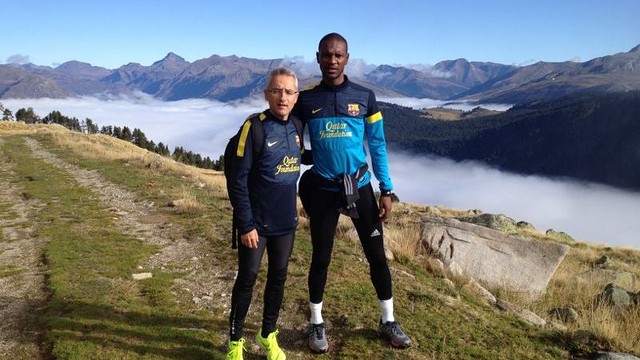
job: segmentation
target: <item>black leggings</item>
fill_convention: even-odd
[[[337,204],[339,193],[315,188],[309,188],[300,196],[305,210],[309,216],[311,236],[313,251],[308,280],[310,303],[322,303],[337,225],[340,214],[337,209]],[[379,209],[370,183],[359,189],[359,199],[356,203],[359,218],[352,218],[366,257],[369,263],[370,277],[379,300],[387,300],[392,298],[392,286],[390,273],[384,252],[382,223],[379,218]]]
[[[268,260],[267,281],[265,287],[263,305],[262,333],[265,337],[276,329],[276,325],[279,314],[279,309],[282,303],[287,272],[288,263],[292,250],[295,232],[280,236],[259,237],[258,247],[254,249],[249,248],[238,242],[238,274],[233,287],[231,303],[231,310],[229,319],[230,327],[230,341],[236,341],[243,337],[243,331],[245,320],[251,301],[254,287],[264,251],[266,246]]]

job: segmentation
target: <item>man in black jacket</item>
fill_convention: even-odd
[[[289,115],[298,97],[298,83],[296,75],[290,69],[278,68],[270,73],[264,95],[269,104],[269,109],[257,115],[264,133],[262,148],[258,153],[254,153],[252,119],[246,119],[234,156],[229,192],[236,226],[240,234],[240,243],[238,247],[238,274],[233,288],[231,304],[228,360],[242,359],[244,339],[243,328],[260,264],[265,248],[268,256],[268,270],[264,296],[264,304],[262,326],[256,335],[256,341],[266,352],[269,360],[282,360],[286,358],[276,339],[278,332],[276,325],[283,296],[288,264],[293,245],[295,231],[298,222],[296,204],[296,183],[299,176],[302,140],[294,123],[295,119]]]

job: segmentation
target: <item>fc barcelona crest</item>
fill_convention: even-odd
[[[358,116],[360,113],[359,104],[348,104],[348,111],[349,115],[354,116]]]

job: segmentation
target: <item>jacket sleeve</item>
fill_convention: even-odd
[[[390,177],[389,170],[383,124],[383,117],[378,107],[374,93],[370,91],[368,107],[369,111],[365,119],[365,130],[368,142],[373,171],[376,178],[379,182],[380,190],[393,190],[393,184]]]
[[[243,125],[241,135],[238,141],[238,146],[233,157],[233,166],[230,196],[230,200],[233,208],[233,215],[238,229],[241,235],[255,229],[250,198],[249,179],[252,166],[254,160],[253,155],[253,146],[251,132],[253,129],[251,126],[251,121],[247,120]]]

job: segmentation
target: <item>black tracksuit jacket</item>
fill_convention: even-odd
[[[287,121],[283,121],[273,116],[268,109],[259,114],[264,134],[263,149],[254,155],[253,137],[250,132],[254,130],[250,121],[246,120],[243,126],[243,135],[239,139],[238,148],[233,157],[234,162],[230,192],[230,197],[237,229],[241,235],[256,228],[260,236],[274,236],[286,234],[294,231],[298,223],[296,204],[297,192],[296,186],[300,171],[301,149],[301,139],[298,134],[291,118]]]

